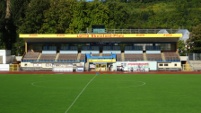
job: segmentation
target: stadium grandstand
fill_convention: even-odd
[[[61,71],[66,72],[99,71],[148,71],[171,70],[181,70],[182,66],[179,55],[177,52],[177,44],[178,40],[182,37],[182,33],[177,33],[180,29],[105,29],[104,26],[93,26],[92,25],[93,29],[88,29],[85,31],[81,31],[76,34],[20,34],[19,37],[25,40],[25,54],[22,59],[21,66],[21,70],[40,70]]]

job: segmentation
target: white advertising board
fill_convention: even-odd
[[[9,64],[0,64],[0,71],[9,71]]]
[[[126,71],[146,71],[153,70],[151,71],[156,70],[157,70],[157,62],[153,61],[142,62],[138,61],[140,62],[136,61],[138,62],[119,62],[113,63],[113,70],[117,70],[121,71],[119,70]]]

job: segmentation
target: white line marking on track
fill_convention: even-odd
[[[95,75],[85,86],[77,96],[71,104],[66,110],[64,113],[68,113],[68,112],[72,107],[78,99],[88,86],[96,77],[98,75]]]

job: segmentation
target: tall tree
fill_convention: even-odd
[[[190,36],[189,40],[187,41],[188,45],[190,48],[190,52],[199,53],[201,53],[201,45],[200,47],[201,43],[201,31],[200,33],[201,29],[201,24],[198,25],[194,27],[193,28],[191,33]]]
[[[54,1],[56,0],[51,0],[50,3],[50,8],[45,11],[44,16],[44,22],[41,29],[40,30],[41,33],[65,33],[66,29],[70,28],[69,27],[69,25],[71,21],[73,13],[72,8],[75,3],[73,0],[62,0]]]
[[[5,19],[9,19],[11,16],[11,9],[10,11],[11,7],[11,1],[10,0],[6,0],[6,12]]]
[[[11,0],[11,10],[12,18],[14,25],[15,31],[12,33],[14,38],[15,38],[15,42],[12,43],[14,43],[12,49],[12,54],[21,55],[23,55],[24,49],[24,40],[19,38],[18,34],[22,33],[20,31],[19,33],[19,28],[21,25],[22,24],[21,21],[25,19],[25,11],[28,5],[31,0]]]
[[[69,29],[66,30],[66,32],[73,33],[79,33],[81,31],[85,31],[88,26],[89,28],[90,22],[89,11],[88,6],[88,2],[87,2],[84,0],[79,0],[81,1],[77,2],[73,9],[73,16],[72,18],[74,19],[71,19],[71,22],[69,26]]]
[[[11,10],[11,0],[5,0],[5,3],[1,3],[6,5],[5,6],[3,9],[4,9],[3,12],[6,12],[2,14],[4,15],[5,13],[5,17],[3,18],[1,18],[1,25],[2,23],[0,30],[1,28],[1,34],[0,32],[1,38],[2,40],[4,44],[3,43],[4,49],[10,49],[8,50],[12,49],[13,45],[14,41],[15,43],[16,36],[15,38],[16,32],[16,28],[13,22]]]
[[[128,26],[128,22],[129,14],[127,9],[126,4],[121,3],[119,0],[109,0],[106,2],[108,9],[109,7],[109,23],[108,21],[109,25],[107,25],[111,27],[109,28],[117,28],[115,29],[122,28],[126,28]]]
[[[96,1],[89,3],[89,7],[88,8],[89,12],[87,13],[89,13],[90,21],[90,26],[95,25],[106,25],[106,28],[109,23],[109,8],[104,4],[98,0],[94,0]]]
[[[44,22],[44,10],[47,10],[49,7],[49,0],[31,0],[26,9],[25,14],[25,18],[20,21],[21,26],[19,28],[19,32],[22,33],[39,33],[39,31],[41,28]]]
[[[180,55],[180,56],[184,56],[187,55],[187,48],[185,47],[187,47],[183,40],[180,40],[177,42],[178,48],[179,51],[178,51]]]
[[[40,33],[39,31],[43,25],[44,15],[43,11],[49,8],[49,0],[31,0],[29,3],[29,0],[25,0],[27,1],[21,2],[21,5],[25,7],[25,8],[20,9],[21,11],[17,13],[15,17],[20,17],[18,21],[16,21],[17,29],[17,33]],[[17,37],[16,35],[17,40],[15,41],[17,41],[14,45],[13,51],[17,52],[16,53],[16,54],[20,54],[22,55],[24,51],[24,43],[23,39],[19,39],[18,35]],[[19,0],[18,3],[20,3]]]
[[[0,49],[5,49],[5,37],[4,39],[3,34],[5,30],[5,14],[6,6],[6,2],[2,0],[1,2],[0,0]]]

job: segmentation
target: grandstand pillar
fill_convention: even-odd
[[[153,44],[153,48],[155,51],[156,47],[155,48],[156,44],[154,42]]]
[[[175,46],[175,48],[173,44],[172,44],[171,48],[174,48],[174,49],[178,54],[178,43],[176,43]]]
[[[25,53],[27,53],[27,42],[25,42]]]

